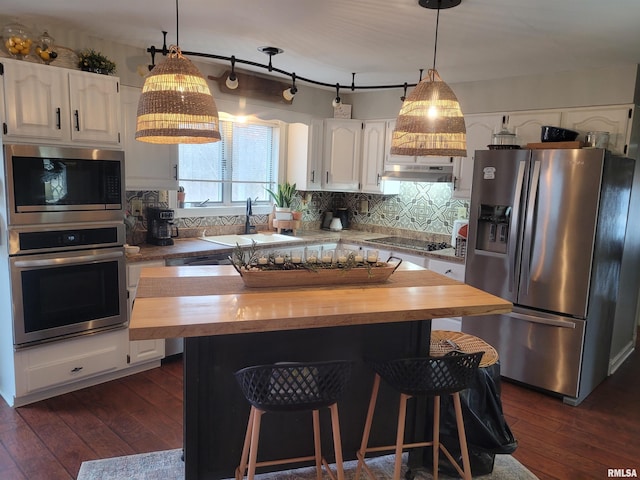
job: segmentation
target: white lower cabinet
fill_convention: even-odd
[[[22,396],[53,387],[74,382],[120,369],[125,366],[124,338],[128,335],[126,328],[115,331],[62,341],[18,351],[15,355],[16,377],[16,397]]]
[[[464,282],[465,265],[460,263],[436,259],[429,259],[427,267],[428,269],[440,274],[462,282]],[[432,330],[438,330],[461,331],[461,317],[453,317],[451,318],[441,318],[432,320]]]
[[[127,363],[131,365],[161,359],[165,356],[165,339],[153,339],[151,340],[129,341],[129,346],[127,358]],[[130,320],[141,271],[143,268],[165,266],[165,260],[158,260],[156,261],[147,261],[131,263],[127,265],[127,287],[129,295],[129,310],[128,314]]]

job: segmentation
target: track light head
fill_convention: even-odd
[[[292,79],[292,83],[291,87],[284,90],[283,93],[283,98],[287,101],[292,101],[298,90],[296,86],[296,75],[294,71],[291,75]]]
[[[288,88],[283,91],[283,98],[287,101],[292,101],[294,98],[297,91],[295,93],[292,88]]]
[[[231,56],[231,72],[230,74],[225,82],[226,85],[228,89],[234,90],[238,88],[238,81],[237,77],[235,73],[235,64],[236,60],[235,56]]]
[[[340,105],[341,103],[341,99],[339,95],[340,85],[338,82],[336,85],[336,97],[333,99],[332,104],[332,105],[334,108]]]

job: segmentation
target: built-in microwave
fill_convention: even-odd
[[[9,225],[29,225],[94,221],[123,220],[125,196],[124,187],[124,152],[115,150],[52,146],[7,144],[4,148],[4,163]]]

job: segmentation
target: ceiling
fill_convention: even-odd
[[[350,86],[354,71],[356,86],[412,83],[418,81],[419,69],[432,67],[436,19],[436,11],[420,7],[416,0],[180,0],[178,21],[180,46],[183,50],[230,56],[264,64],[268,63],[268,57],[256,48],[267,45],[282,48],[285,52],[272,58],[274,67],[322,82]],[[463,0],[458,7],[440,11],[436,68],[445,82],[452,83],[563,71],[640,64],[640,0]],[[137,47],[162,46],[162,30],[168,31],[167,44],[176,42],[176,0],[3,0],[2,13],[30,25],[46,28],[48,23],[68,22],[75,29]],[[55,28],[49,32],[55,37]]]

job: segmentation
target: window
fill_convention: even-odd
[[[273,124],[261,123],[245,123],[224,120],[220,122],[221,142],[205,144],[180,144],[179,149],[179,183],[187,193],[185,208],[198,207],[221,207],[245,204],[247,198],[257,199],[256,203],[269,204],[269,197],[265,188],[273,189],[277,183],[278,143],[279,128]]]

